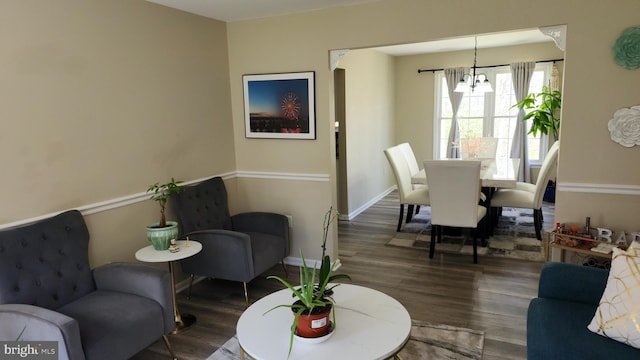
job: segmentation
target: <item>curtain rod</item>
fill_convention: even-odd
[[[422,73],[423,72],[431,72],[442,71],[445,69],[418,69],[418,74]],[[502,67],[511,65],[509,64],[503,64],[501,65],[500,65],[478,66],[479,69],[487,68]],[[536,63],[541,63],[552,62],[554,63],[560,61],[564,61],[564,59],[554,59],[550,60],[546,60],[536,61]]]

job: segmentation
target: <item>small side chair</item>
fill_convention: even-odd
[[[170,275],[168,271],[137,263],[111,263],[91,269],[88,256],[89,233],[81,213],[72,209],[56,216],[18,227],[0,231],[0,340],[45,341],[57,341],[58,347],[57,358],[75,360],[127,360],[162,337],[173,359],[177,359],[170,346],[167,335],[173,331],[176,325],[174,318]]]
[[[173,195],[170,201],[176,213],[181,231],[181,238],[189,237],[202,243],[202,251],[194,256],[181,260],[182,270],[190,275],[189,296],[195,275],[241,282],[244,290],[245,304],[249,305],[247,283],[280,262],[286,274],[287,270],[283,261],[289,254],[289,225],[287,216],[268,212],[252,212],[242,213],[231,216],[228,207],[228,200],[226,188],[222,178],[215,177],[197,184],[184,187],[184,191]]]

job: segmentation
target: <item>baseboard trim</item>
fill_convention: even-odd
[[[640,195],[640,186],[634,185],[603,184],[575,183],[566,183],[562,182],[557,184],[557,190],[563,192],[593,193],[604,194],[629,195]]]
[[[397,188],[396,184],[386,190],[357,209],[353,211],[348,214],[340,214],[338,217],[339,220],[348,221],[354,218],[385,197]]]
[[[288,257],[284,259],[284,264],[299,267],[303,266],[302,258],[290,256],[288,256]],[[321,260],[311,259],[305,259],[305,262],[309,268],[310,267],[314,266],[316,269],[320,269],[321,264]],[[336,259],[334,260],[335,266],[334,270],[337,270],[341,265],[340,259]]]

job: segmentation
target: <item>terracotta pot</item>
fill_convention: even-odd
[[[312,314],[304,313],[299,317],[296,329],[296,334],[301,337],[312,338],[322,337],[328,334],[330,329],[330,314],[333,307],[329,305],[324,307],[314,308]],[[293,304],[301,304],[301,301],[297,301]],[[294,317],[296,311],[294,309]]]

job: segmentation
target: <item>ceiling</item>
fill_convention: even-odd
[[[520,30],[500,33],[488,34],[447,39],[418,43],[379,47],[372,48],[379,51],[396,56],[403,56],[430,53],[444,52],[465,50],[474,48],[475,42],[474,38],[477,38],[477,48],[487,48],[544,42],[551,42],[553,39],[543,34],[537,29],[530,29],[528,30]]]
[[[381,0],[147,0],[147,1],[187,12],[222,21],[229,22],[270,17],[311,11],[328,8],[376,2]],[[474,49],[474,36],[418,43],[378,47],[376,49],[391,55],[400,56]],[[529,29],[500,33],[477,35],[478,48],[485,48],[551,41],[553,40],[536,29]]]
[[[322,9],[341,6],[347,6],[359,4],[376,2],[381,0],[147,0],[147,1],[222,21],[229,22],[261,18],[307,12]]]

